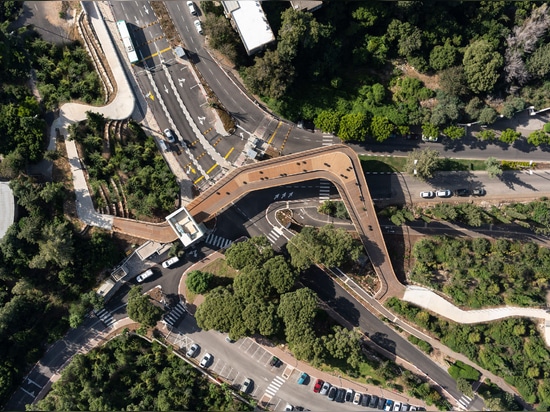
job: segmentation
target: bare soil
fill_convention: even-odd
[[[423,82],[428,89],[435,90],[439,88],[439,79],[438,75],[428,75],[420,73],[413,67],[408,64],[403,64],[399,66],[399,67],[407,77],[410,77],[418,79]]]

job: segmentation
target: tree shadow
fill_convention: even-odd
[[[396,345],[395,341],[389,338],[387,334],[379,332],[375,332],[377,333],[371,334],[370,339],[378,345],[391,353],[395,355],[396,353]]]
[[[514,190],[516,186],[524,187],[533,191],[537,192],[538,190],[537,188],[521,180],[518,173],[514,171],[515,172],[508,172],[506,171],[501,174],[503,175],[498,176],[499,180],[505,184],[509,189]]]

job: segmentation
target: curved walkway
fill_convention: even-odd
[[[544,337],[547,345],[550,346],[550,313],[543,309],[516,307],[507,306],[505,307],[466,311],[459,308],[446,300],[434,292],[426,288],[418,286],[407,286],[403,300],[438,314],[457,323],[468,324],[484,323],[509,317],[521,317],[536,318],[544,320]]]

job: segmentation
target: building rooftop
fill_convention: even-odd
[[[321,7],[323,2],[320,0],[294,0],[290,2],[292,6],[292,7],[296,10],[313,12]]]
[[[185,207],[182,207],[165,218],[185,247],[189,246],[203,237],[206,231],[203,225],[197,224]]]
[[[14,221],[15,217],[15,200],[12,191],[9,186],[9,182],[0,182],[0,239],[3,238],[7,230]]]
[[[275,37],[259,1],[242,1],[232,0],[222,2],[226,12],[233,20],[249,56],[260,50],[266,45],[274,41]]]

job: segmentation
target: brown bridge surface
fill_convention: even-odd
[[[377,300],[392,296],[402,297],[406,287],[398,281],[392,266],[358,156],[352,149],[344,145],[333,145],[284,156],[241,167],[232,171],[186,206],[189,212],[198,223],[207,221],[248,193],[257,190],[316,179],[323,179],[331,181],[339,191],[366,250],[380,280],[381,286],[376,295]],[[155,224],[115,217],[113,223],[113,230],[131,235],[164,243],[176,240],[177,236],[167,223]]]

